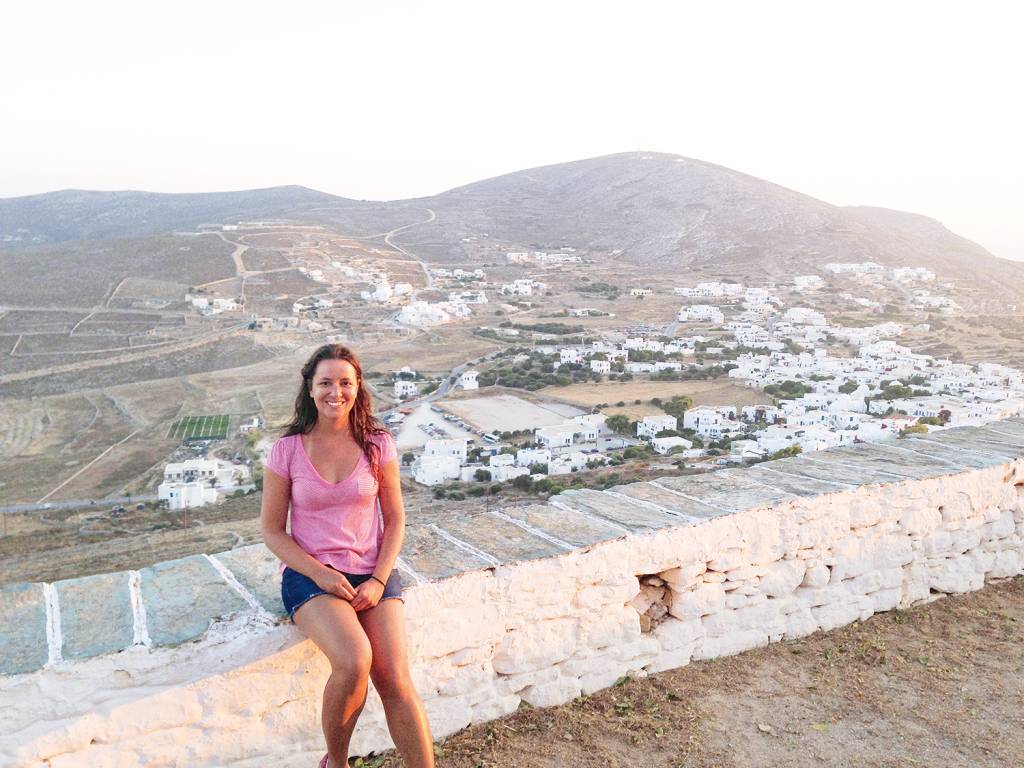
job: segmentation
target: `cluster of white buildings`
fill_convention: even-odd
[[[248,467],[217,459],[190,459],[183,462],[167,464],[165,468],[163,481],[158,488],[158,499],[167,503],[170,509],[175,510],[202,506],[216,502],[220,492],[228,492],[249,481],[251,474]]]
[[[421,484],[431,486],[454,480],[469,482],[477,479],[478,470],[485,470],[493,481],[502,482],[526,475],[558,475],[580,470],[595,462],[603,463],[607,460],[600,453],[599,440],[610,437],[611,432],[605,424],[606,418],[603,414],[587,414],[575,417],[560,424],[539,428],[534,431],[536,447],[518,449],[515,453],[500,453],[496,447],[485,461],[468,462],[467,440],[461,438],[428,440],[422,453],[413,464],[414,479]],[[623,440],[608,439],[609,445],[621,447]],[[545,467],[547,472],[533,473],[539,465]]]
[[[932,270],[924,267],[901,267],[887,268],[875,262],[868,261],[866,262],[833,262],[823,265],[824,270],[834,275],[864,278],[879,278],[886,277],[902,283],[921,282],[933,281],[937,277]]]
[[[394,318],[397,323],[416,327],[425,327],[449,323],[455,319],[461,319],[469,317],[472,313],[468,305],[460,301],[452,301],[432,303],[420,300],[414,300],[402,307]]]
[[[216,297],[198,296],[189,294],[187,297],[190,304],[204,316],[219,314],[224,312],[239,311],[243,309],[242,305],[234,299]]]
[[[565,248],[559,253],[551,253],[539,251],[525,252],[506,252],[506,258],[509,264],[538,264],[544,266],[551,266],[576,263],[582,262],[582,258],[574,252],[574,248]]]
[[[393,287],[388,280],[385,278],[374,284],[373,290],[367,291],[361,291],[360,295],[362,299],[376,303],[387,303],[399,298],[412,295],[413,289],[412,285],[408,283],[396,283]]]
[[[513,296],[531,296],[537,294],[542,294],[546,292],[548,286],[544,283],[530,279],[518,279],[510,283],[501,285],[500,291],[502,295]]]

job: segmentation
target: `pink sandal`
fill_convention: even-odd
[[[329,755],[325,754],[319,764],[318,768],[327,768],[328,765]]]

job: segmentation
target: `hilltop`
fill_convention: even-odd
[[[393,244],[416,249],[417,257],[432,263],[487,263],[511,250],[552,249],[565,246],[650,270],[695,268],[742,275],[753,270],[765,279],[779,279],[832,262],[871,260],[892,266],[910,264],[930,267],[940,276],[979,288],[995,288],[1024,279],[1024,265],[1001,259],[925,216],[873,207],[840,207],[731,169],[674,154],[624,153],[518,171],[418,199],[376,202],[352,200],[297,186],[235,192],[192,194],[67,191],[0,200],[0,247],[150,235],[264,218],[323,224],[342,236],[371,237],[412,224],[416,226],[394,235]]]

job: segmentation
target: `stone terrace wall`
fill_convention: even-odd
[[[983,586],[985,579],[1024,573],[1024,420],[1013,419],[981,428],[951,430],[885,444],[868,444],[735,470],[621,486],[604,492],[574,490],[529,508],[434,519],[410,526],[401,564],[406,578],[411,661],[437,737],[516,710],[522,701],[545,707],[609,686],[622,675],[641,675],[834,628],[879,612]],[[281,623],[274,558],[261,546],[163,563],[139,572],[107,574],[51,584],[20,584],[0,588],[0,765],[39,768],[147,766],[310,766],[322,755],[318,719],[319,694],[327,672],[324,658],[287,623]],[[372,693],[353,745],[360,753],[390,745],[378,699]]]

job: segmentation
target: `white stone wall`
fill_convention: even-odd
[[[837,627],[883,611],[982,587],[986,579],[1024,573],[1024,459],[996,466],[932,479],[863,487],[613,540],[555,557],[475,572],[407,589],[408,630],[415,680],[428,709],[435,737],[512,712],[525,700],[536,707],[558,704],[611,685],[622,675],[643,675]],[[318,713],[320,692],[328,671],[325,660],[293,627],[251,617],[238,617],[217,626],[199,642],[156,650],[140,647],[78,663],[61,663],[34,673],[0,678],[0,765],[22,768],[102,768],[180,766],[309,767],[322,755]],[[390,746],[379,702],[372,693],[353,744],[360,754]]]

